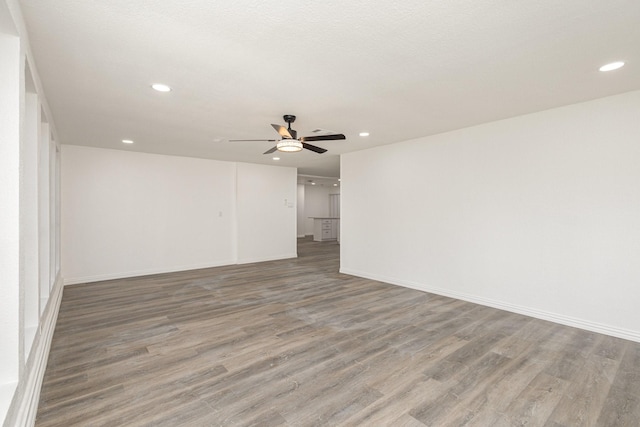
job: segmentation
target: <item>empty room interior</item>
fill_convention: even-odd
[[[640,426],[640,24],[640,2],[627,0],[419,1],[158,1],[1,0],[0,5],[0,414],[3,427],[42,426]]]

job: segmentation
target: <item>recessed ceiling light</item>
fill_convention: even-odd
[[[156,83],[151,86],[154,90],[161,92],[167,92],[171,91],[171,87],[168,86],[168,85]]]
[[[336,183],[334,183],[333,186],[336,187],[339,185]]]
[[[316,183],[315,182],[311,182],[311,185],[316,185]]]
[[[132,140],[127,139],[123,139],[122,142],[122,143],[129,144],[133,144],[134,141]]]
[[[274,157],[272,158],[275,162],[276,161],[280,160],[280,157]]]
[[[359,136],[364,137],[371,135],[368,133],[370,132],[361,132],[360,131]]]
[[[604,72],[608,71],[612,71],[620,68],[624,66],[626,64],[625,63],[621,61],[616,61],[618,62],[614,62],[601,66],[598,70]]]

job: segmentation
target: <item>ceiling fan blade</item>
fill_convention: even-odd
[[[271,124],[272,127],[284,138],[290,139],[294,139],[293,137],[285,127],[280,125],[275,124]]]
[[[277,146],[275,146],[270,149],[264,152],[263,154],[270,154],[276,151],[277,150]]]
[[[229,142],[250,142],[254,141],[261,142],[275,142],[278,140],[268,139],[232,139],[234,140],[229,140]]]
[[[326,152],[327,150],[323,148],[318,147],[313,145],[302,142],[303,148],[316,152],[321,154]]]
[[[345,135],[341,134],[331,134],[333,135],[329,135],[309,136],[300,138],[301,143],[302,142],[311,141],[317,141],[338,140],[342,140],[346,139]]]

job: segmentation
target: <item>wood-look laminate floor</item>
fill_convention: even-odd
[[[640,426],[640,344],[605,336],[460,301],[338,273],[338,244],[299,241],[299,259],[223,267],[66,287],[42,389],[36,426],[312,426],[319,425],[370,426]]]

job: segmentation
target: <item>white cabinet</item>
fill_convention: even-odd
[[[314,218],[314,241],[336,240],[338,237],[339,223],[339,219],[333,218]]]

